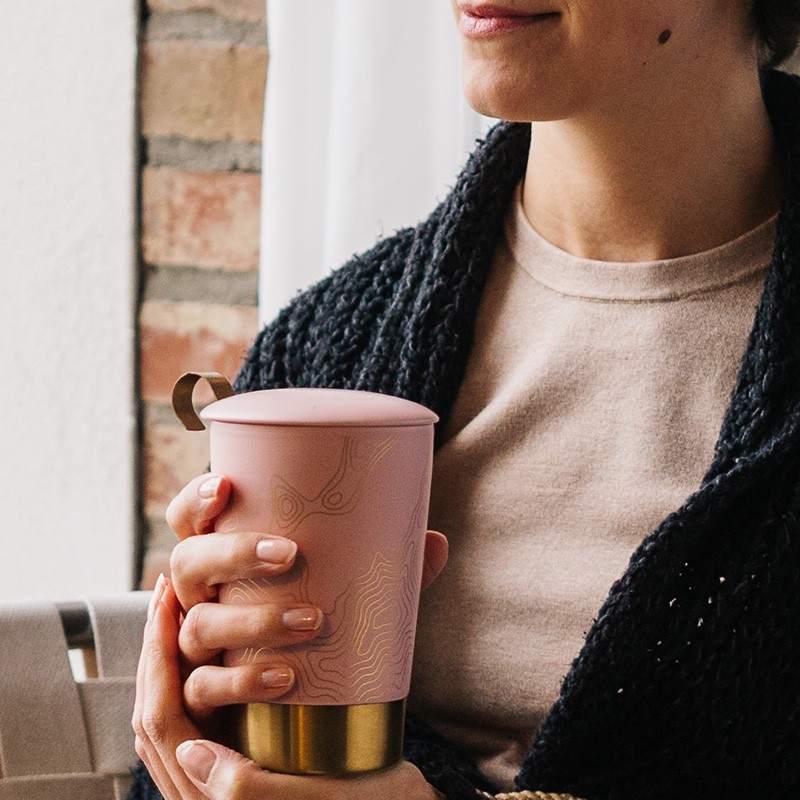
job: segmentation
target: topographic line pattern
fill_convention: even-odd
[[[271,484],[272,504],[272,524],[275,531],[288,536],[309,516],[319,514],[339,516],[351,512],[357,505],[367,485],[367,479],[376,466],[397,441],[397,436],[387,437],[372,447],[353,436],[344,438],[340,459],[334,475],[316,496],[309,497],[278,475],[273,476]]]
[[[336,599],[329,616],[330,626],[328,634],[315,640],[315,646],[306,651],[301,669],[303,693],[318,701],[340,702],[343,695],[358,703],[382,702],[389,694],[396,698],[405,692],[410,675],[420,572],[419,557],[420,537],[427,499],[421,492],[403,536],[405,548],[398,559],[390,560],[380,552],[376,554],[368,571],[356,579]],[[349,663],[349,676],[337,665]]]

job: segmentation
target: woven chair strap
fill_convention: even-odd
[[[2,604],[0,612],[0,800],[124,800],[130,786],[130,767],[137,761],[130,723],[135,693],[135,675],[149,593],[134,592],[85,600],[91,618],[99,670],[97,676],[75,683],[68,658],[68,647],[58,609],[51,603]]]

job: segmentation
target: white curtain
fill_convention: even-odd
[[[296,293],[381,237],[424,218],[446,193],[477,139],[491,123],[468,108],[460,90],[458,40],[449,0],[268,0],[269,62],[264,129],[260,296],[261,319],[268,321]]]

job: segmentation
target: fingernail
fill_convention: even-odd
[[[170,578],[166,577],[165,576],[159,599],[159,603],[161,603],[168,607],[171,612],[174,611],[175,606],[177,603],[177,598],[175,594],[173,584]]]
[[[262,540],[257,543],[256,550],[256,555],[260,560],[274,564],[284,564],[294,557],[297,551],[297,546],[295,542],[291,540],[283,538],[272,538]]]
[[[293,682],[294,678],[293,670],[287,666],[281,666],[268,669],[262,672],[261,678],[264,685],[271,688],[289,687]]]
[[[217,759],[216,753],[200,741],[190,740],[179,745],[176,750],[176,755],[181,765],[188,775],[203,784],[207,783],[208,779]]]
[[[148,613],[147,618],[148,622],[152,621],[156,608],[161,600],[165,586],[165,577],[163,573],[161,573],[158,578],[154,588],[148,608]]]
[[[199,486],[198,493],[201,498],[207,499],[216,496],[221,480],[221,476],[214,476],[207,479]]]
[[[296,631],[307,631],[316,629],[321,625],[323,616],[321,610],[317,608],[306,607],[290,609],[284,612],[283,617],[284,626],[289,630]]]

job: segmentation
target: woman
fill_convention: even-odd
[[[134,720],[139,753],[166,797],[474,797],[501,789],[543,789],[592,798],[791,797],[800,790],[800,634],[800,530],[797,486],[800,452],[800,89],[797,79],[766,70],[792,53],[800,30],[800,2],[504,0],[501,6],[453,1],[462,40],[464,90],[476,110],[505,120],[476,151],[449,197],[417,229],[399,232],[298,298],[259,336],[238,378],[238,391],[290,385],[358,388],[397,394],[423,402],[440,415],[430,521],[450,539],[450,564],[422,599],[404,764],[353,780],[272,775],[213,742],[192,742],[213,710],[233,702],[275,699],[294,678],[279,659],[262,673],[215,668],[210,660],[227,643],[243,644],[252,615],[263,614],[259,643],[283,644],[315,636],[322,617],[313,607],[287,628],[279,609],[230,611],[212,603],[218,582],[289,568],[297,551],[288,543],[256,531],[227,559],[212,528],[230,489],[224,476],[199,477],[177,497],[167,515],[178,537],[171,582],[161,582],[145,637]],[[428,534],[426,582],[435,578],[448,554],[441,536]],[[190,672],[181,692],[179,656]]]

